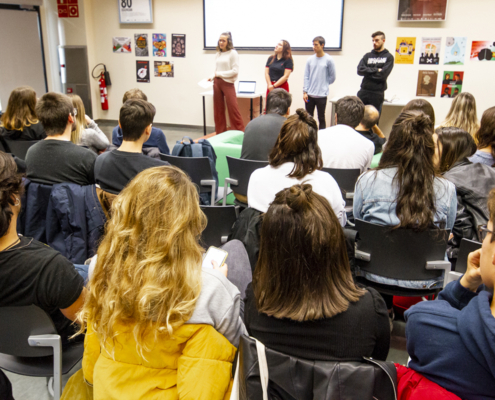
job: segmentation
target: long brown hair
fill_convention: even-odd
[[[6,130],[17,130],[21,131],[25,128],[37,123],[39,122],[35,111],[36,101],[36,94],[33,88],[27,86],[23,86],[15,89],[11,92],[5,113],[3,114],[1,119],[2,125]]]
[[[435,125],[435,114],[434,109],[430,102],[424,99],[414,99],[410,101],[406,104],[406,106],[402,109],[403,113],[405,111],[421,111],[427,115],[430,119],[433,125]]]
[[[438,169],[442,173],[446,172],[454,166],[454,164],[464,159],[473,155],[477,149],[476,144],[472,136],[463,129],[455,127],[444,127],[436,129],[435,133],[437,134],[437,148],[440,156]]]
[[[12,207],[15,204],[14,197],[20,198],[24,189],[22,183],[22,175],[17,173],[17,166],[12,155],[0,151],[0,237],[3,237],[8,231],[12,220],[13,212]]]
[[[495,107],[491,107],[483,113],[479,129],[475,136],[478,145],[478,149],[490,148],[492,157],[493,157],[495,161]],[[495,166],[493,163],[492,167]]]
[[[473,136],[475,135],[479,128],[479,124],[477,115],[476,102],[474,96],[467,91],[456,96],[453,100],[449,111],[444,122],[438,128],[449,127],[456,127],[465,130]]]
[[[289,117],[282,126],[281,130],[274,147],[269,155],[269,164],[274,167],[281,165],[287,162],[294,162],[294,168],[288,176],[300,179],[316,170],[321,170],[323,166],[321,151],[318,145],[318,128],[315,120],[303,109],[300,108],[296,110],[296,114]]]
[[[358,301],[365,292],[355,286],[350,268],[343,231],[336,216],[327,200],[322,196],[313,192],[311,184],[303,184],[284,189],[278,193],[264,217],[262,225],[259,260],[253,276],[253,288],[258,312],[277,318],[287,318],[297,321],[309,321],[332,317],[348,309],[349,303]]]
[[[289,42],[285,40],[281,40],[281,41],[283,45],[282,52],[282,56],[281,58],[285,60],[291,59],[293,61],[291,48]],[[277,55],[274,53],[271,57],[270,55],[270,60],[269,65],[271,65],[276,59],[277,61]],[[294,67],[293,65],[293,69],[294,71]]]
[[[400,221],[396,228],[410,228],[419,231],[434,228],[435,202],[434,179],[437,175],[434,163],[435,146],[432,135],[434,126],[429,116],[418,110],[402,112],[394,123],[391,133],[377,170],[397,167],[397,172],[393,182],[399,187],[396,202],[396,214]]]

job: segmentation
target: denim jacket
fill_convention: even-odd
[[[354,196],[353,211],[354,217],[365,221],[382,225],[398,225],[400,221],[396,214],[396,200],[399,186],[394,181],[398,168],[388,168],[386,169],[369,171],[361,175],[356,184]],[[434,215],[434,224],[443,229],[452,229],[456,218],[457,204],[455,185],[443,178],[434,178],[434,187],[436,211]],[[407,281],[387,278],[366,272],[361,272],[358,267],[356,274],[374,282],[414,289],[433,288],[440,285],[442,281],[435,280],[421,281]]]

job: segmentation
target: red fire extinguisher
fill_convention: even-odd
[[[100,94],[101,104],[102,110],[108,110],[109,108],[108,101],[107,86],[104,73],[102,72],[100,76],[99,82]]]

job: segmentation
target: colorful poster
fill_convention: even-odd
[[[137,82],[141,82],[148,83],[150,82],[149,63],[149,61],[145,60],[136,60],[136,74]]]
[[[471,61],[495,61],[495,41],[473,41],[471,51],[470,57]]]
[[[185,57],[185,53],[186,35],[184,34],[172,34],[172,57]]]
[[[441,37],[422,37],[421,55],[419,60],[419,64],[432,65],[439,65],[439,57],[441,45]]]
[[[395,64],[414,64],[414,58],[416,42],[416,37],[398,37],[397,40],[395,59]]]
[[[442,21],[446,19],[447,4],[447,0],[399,0],[398,21]]]
[[[417,96],[435,97],[437,83],[438,71],[420,70],[418,74],[417,92],[416,95]]]
[[[139,57],[149,56],[148,45],[148,34],[136,34],[134,35],[135,41],[135,55]]]
[[[153,56],[160,57],[166,57],[166,50],[167,52],[166,45],[166,34],[154,34],[152,35],[153,43]]]
[[[452,98],[456,96],[462,92],[462,88],[464,76],[464,71],[445,71],[443,76],[442,85],[441,98]]]
[[[155,77],[174,77],[174,62],[170,61],[154,61],[154,73]]]
[[[444,65],[464,65],[466,51],[467,37],[446,37],[446,44],[444,60]]]
[[[131,38],[129,37],[113,37],[113,52],[116,53],[131,53]]]

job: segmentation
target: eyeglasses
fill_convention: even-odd
[[[73,115],[74,117],[77,116],[77,108],[74,108],[73,111]]]
[[[478,229],[479,237],[481,241],[485,241],[484,240],[488,234],[488,233],[493,234],[493,231],[489,230],[487,227],[487,225],[481,225],[483,226],[479,226]]]

